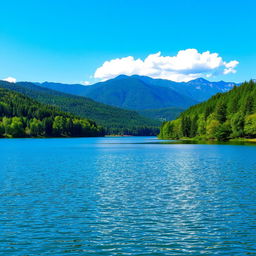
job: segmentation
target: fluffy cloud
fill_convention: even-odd
[[[10,77],[8,77],[2,80],[12,83],[16,83],[16,78]]]
[[[121,74],[130,75],[138,74],[139,75],[165,79],[176,81],[188,81],[200,77],[209,77],[214,75],[223,74],[236,73],[235,67],[240,63],[235,60],[228,62],[224,61],[217,53],[211,53],[208,51],[200,53],[195,49],[180,50],[176,56],[161,56],[161,52],[149,55],[144,60],[140,59],[136,59],[132,56],[114,59],[106,62],[94,72],[94,78],[102,80],[113,78]]]

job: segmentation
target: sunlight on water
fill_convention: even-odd
[[[121,138],[48,139],[22,139],[0,140],[1,155],[0,188],[0,255],[152,255],[256,255],[256,193],[255,189],[256,179],[256,147],[224,145],[155,144],[156,138]]]

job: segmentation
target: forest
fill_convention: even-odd
[[[104,127],[105,133],[111,135],[126,135],[145,136],[156,135],[159,133],[159,129],[161,122],[144,117],[133,111],[110,106],[95,101],[85,97],[71,95],[45,88],[39,86],[29,82],[10,83],[5,81],[0,81],[0,88],[8,89],[12,91],[18,92],[43,104],[52,105],[65,112],[71,113],[82,118],[93,120],[100,126]]]
[[[252,81],[246,82],[239,86],[235,86],[231,91],[224,93],[219,93],[208,100],[200,104],[191,107],[180,115],[176,120],[163,123],[160,130],[159,138],[168,139],[190,138],[210,140],[226,141],[231,139],[242,138],[256,138],[256,85],[255,81],[251,80]]]
[[[40,103],[19,93],[0,88],[0,137],[6,137],[10,138],[21,137],[89,137],[104,136],[104,129],[91,120],[80,118],[76,116],[59,110],[55,107]]]

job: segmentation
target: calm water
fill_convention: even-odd
[[[227,255],[256,255],[256,146],[208,145],[178,145],[139,143],[144,142],[157,141],[153,138],[95,138],[73,139],[0,139],[0,255],[49,255],[53,256],[72,255]]]

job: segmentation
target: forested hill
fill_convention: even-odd
[[[87,118],[96,121],[96,123],[104,127],[107,134],[116,134],[139,135],[156,135],[159,131],[160,122],[143,117],[134,111],[126,110],[99,103],[87,98],[63,93],[41,87],[29,82],[15,83],[9,83],[4,81],[0,81],[0,88],[6,88],[10,90],[19,92],[42,103],[56,106],[62,110],[79,116],[83,118]]]
[[[19,93],[11,91],[6,89],[0,88],[0,137],[54,137],[81,137],[102,136],[104,135],[104,131],[102,127],[98,127],[95,122],[85,119],[79,118],[68,113],[63,112],[53,107],[40,103],[25,96]]]
[[[241,137],[252,138],[256,138],[256,83],[253,81],[243,83],[240,87],[234,87],[231,91],[222,94],[220,93],[214,96],[207,101],[189,108],[189,109],[181,114],[179,118],[173,121],[166,122],[162,125],[159,137],[162,138],[176,138],[189,137],[191,138],[196,137],[208,139],[216,139],[221,141]]]

